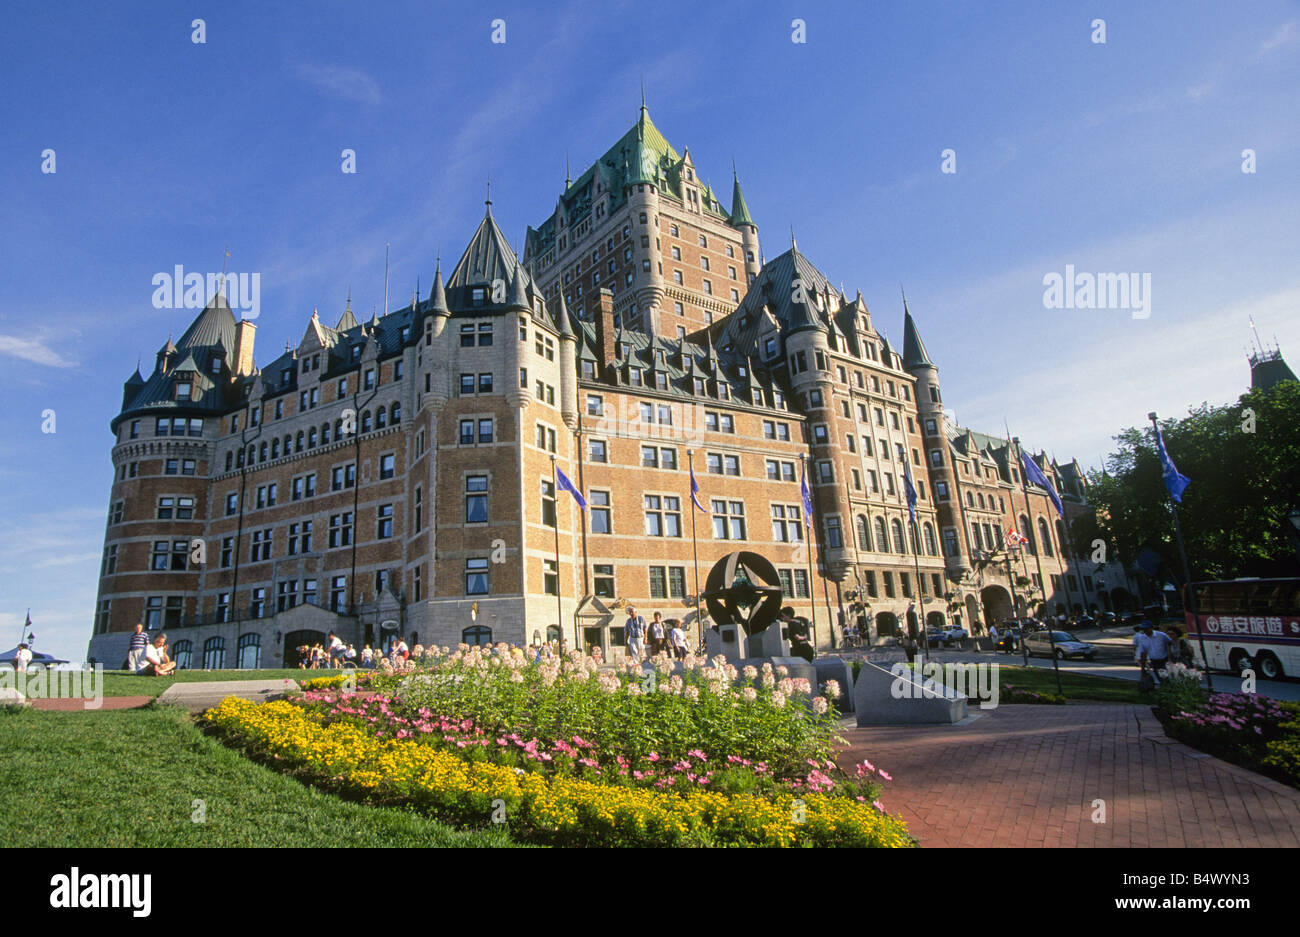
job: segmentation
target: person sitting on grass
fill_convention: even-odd
[[[136,672],[140,675],[162,676],[171,674],[175,670],[176,664],[172,662],[166,652],[166,634],[159,634],[152,644],[147,648],[139,668]]]

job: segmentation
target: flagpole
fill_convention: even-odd
[[[807,484],[807,457],[801,454],[800,458],[801,466],[801,495],[806,488],[808,492],[808,504],[814,507],[814,511],[804,511],[810,516],[806,517],[808,553],[807,562],[808,568],[811,617],[811,626],[813,638],[814,652],[816,648],[816,618],[815,585],[812,558],[812,550],[817,541],[817,536],[815,510],[811,497],[811,491]]]
[[[1198,642],[1200,645],[1208,690],[1213,694],[1213,687],[1209,663],[1204,640],[1203,632],[1197,611],[1189,564],[1182,536],[1177,504],[1174,500],[1172,491],[1166,486],[1169,497],[1170,507],[1173,518],[1175,537],[1184,574],[1184,615],[1190,612],[1197,627]],[[1147,414],[1154,428],[1158,449],[1163,447],[1163,441],[1157,421],[1157,413],[1152,411]]]
[[[1052,617],[1046,607],[1046,583],[1041,562],[1042,544],[1038,544],[1034,552],[1040,580],[1039,587],[1047,620],[1046,624],[1059,693],[1063,695],[1059,669],[1059,660],[1056,653]],[[1025,497],[1026,517],[1032,532],[1036,532],[1028,492],[1024,453],[1018,437],[1013,437],[1018,457],[1018,468],[1022,483],[1022,491]],[[1026,635],[1022,626],[1022,644]]]
[[[699,630],[699,640],[702,645],[705,640],[703,621],[700,609],[700,596],[698,552],[696,529],[696,511],[700,509],[697,505],[696,492],[692,489],[688,494],[691,505],[690,513],[691,519],[693,563],[694,567],[694,587],[695,607],[697,615],[696,625]],[[689,478],[694,480],[693,467],[693,451],[688,449]]]
[[[553,489],[555,497],[555,525],[554,529],[555,557],[555,564],[557,580],[557,630],[561,636],[563,632],[562,593],[560,571],[560,545],[558,525],[558,519],[559,513],[558,506],[560,502],[556,458],[553,453],[551,459],[553,474]],[[557,649],[557,657],[562,649],[562,641],[559,641],[561,647]]]

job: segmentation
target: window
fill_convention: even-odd
[[[465,579],[465,595],[489,595],[488,558],[471,558],[466,560]]]
[[[377,509],[377,539],[390,539],[393,534],[393,504],[380,504]]]
[[[541,521],[544,526],[557,527],[555,491],[554,483],[549,479],[541,479],[540,484]]]
[[[277,586],[276,609],[278,613],[296,607],[298,599],[298,582],[294,580],[278,582]]]
[[[825,523],[827,543],[826,544],[828,548],[834,549],[843,547],[843,539],[841,527],[841,522],[839,516],[832,516],[825,519]]]
[[[610,564],[594,564],[593,569],[593,585],[594,595],[598,597],[609,598],[615,597],[614,565]]]
[[[492,643],[492,632],[490,628],[482,625],[475,625],[463,630],[462,635],[462,643],[473,646],[490,646]],[[486,594],[485,590],[482,594]]]
[[[486,523],[488,519],[488,475],[472,475],[465,478],[465,517],[466,523]]]
[[[395,471],[395,455],[391,453],[380,455],[379,465],[380,469],[379,475],[380,479],[388,479],[394,477]]]
[[[680,498],[673,496],[645,495],[643,499],[644,506],[645,532],[647,536],[682,537],[680,506]]]
[[[210,670],[217,670],[224,669],[225,655],[225,642],[223,637],[211,637],[205,642],[203,653],[203,669]],[[252,617],[261,617],[260,611]],[[265,590],[253,590],[256,592]]]
[[[611,495],[609,491],[592,490],[588,493],[588,497],[591,519],[591,529],[593,533],[607,534],[612,533],[611,508]]]
[[[347,577],[340,575],[331,578],[331,583],[329,605],[331,609],[337,612],[345,611],[347,603],[346,601]]]
[[[328,544],[330,548],[337,548],[351,545],[353,529],[353,512],[343,512],[343,513],[331,515],[329,525]]]
[[[543,590],[546,595],[559,595],[559,580],[558,569],[556,561],[552,559],[543,559]]]
[[[746,536],[743,502],[714,499],[711,503],[714,534],[715,539],[744,540]]]
[[[771,507],[773,540],[777,542],[803,542],[803,524],[801,518],[801,508],[796,505],[773,504]]]
[[[557,440],[555,429],[540,423],[536,425],[536,443],[537,447],[551,453],[556,453]]]
[[[592,439],[589,442],[589,459],[591,462],[604,463],[608,461],[607,456],[607,442],[604,440]]]
[[[831,461],[827,460],[817,462],[818,478],[819,483],[830,483],[834,481],[833,467]]]

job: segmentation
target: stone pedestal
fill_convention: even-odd
[[[948,724],[959,722],[967,716],[967,702],[965,697],[932,680],[926,680],[903,664],[895,664],[891,669],[865,661],[853,690],[857,725]]]
[[[841,713],[855,712],[855,698],[852,673],[849,663],[838,657],[819,657],[812,662],[816,675],[814,696],[820,694],[822,684],[832,679],[838,682],[841,693],[839,699],[832,701]]]
[[[771,624],[764,630],[756,634],[749,636],[746,642],[747,650],[746,656],[750,658],[763,658],[790,657],[790,644],[782,624],[778,621]]]

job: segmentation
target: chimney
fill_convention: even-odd
[[[595,320],[598,343],[600,344],[602,369],[611,365],[617,360],[615,330],[613,326],[613,293],[607,288],[602,287],[598,290]]]
[[[233,371],[233,376],[241,377],[251,374],[253,370],[253,351],[256,325],[247,319],[241,319],[237,324],[235,343],[235,359]]]

